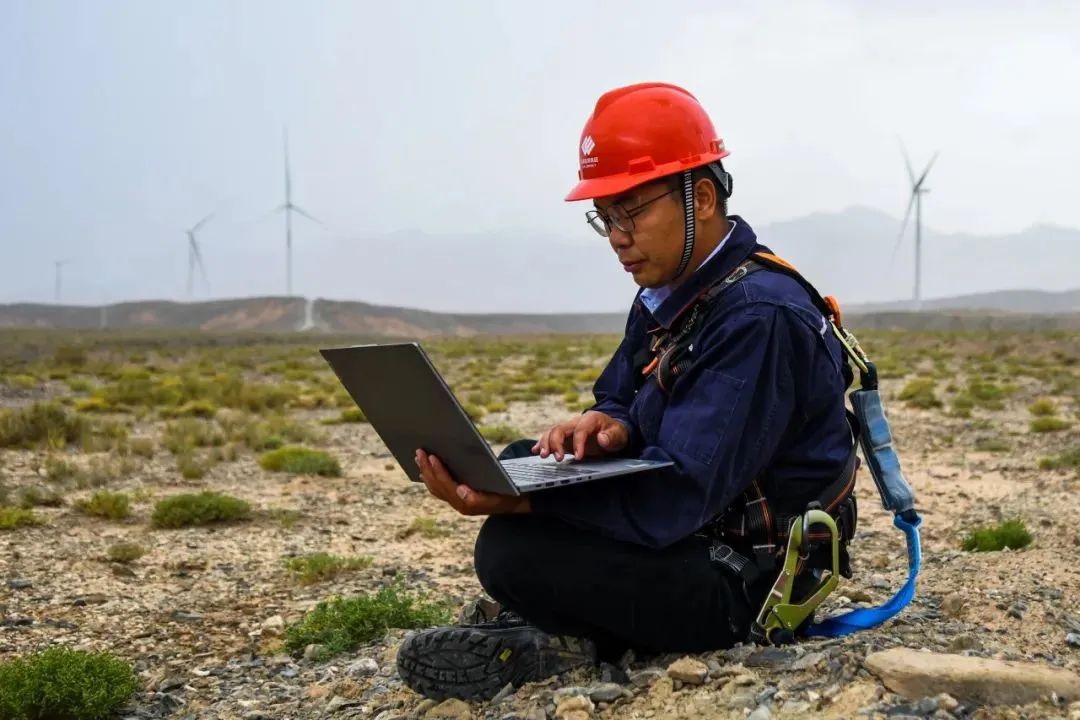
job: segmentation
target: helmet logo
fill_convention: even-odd
[[[584,156],[589,156],[596,145],[591,136],[586,136],[582,142],[581,146],[581,150]]]

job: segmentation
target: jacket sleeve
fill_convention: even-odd
[[[594,403],[588,410],[603,412],[626,426],[630,437],[630,448],[637,448],[640,444],[640,435],[631,418],[630,410],[636,391],[633,375],[634,369],[634,355],[643,340],[635,328],[635,307],[629,315],[622,341],[605,368],[598,377],[593,387]]]
[[[781,308],[765,303],[749,305],[707,326],[698,343],[700,356],[673,388],[657,434],[657,443],[643,448],[641,458],[675,462],[671,467],[565,488],[540,492],[531,496],[532,512],[555,516],[569,523],[619,540],[652,547],[665,547],[697,531],[726,508],[771,459],[792,418],[795,407],[792,370],[792,323]],[[627,396],[597,396],[611,407],[623,407]]]

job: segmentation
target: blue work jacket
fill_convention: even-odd
[[[733,216],[734,228],[721,249],[650,313],[637,294],[619,347],[594,385],[595,409],[625,423],[632,437],[629,452],[642,458],[675,462],[671,467],[537,493],[531,496],[532,512],[558,517],[571,524],[625,542],[663,548],[696,532],[723,512],[755,478],[809,500],[839,476],[854,443],[845,415],[845,393],[849,380],[843,350],[804,288],[793,278],[772,270],[753,272],[721,292],[697,327],[690,367],[666,393],[651,376],[638,389],[641,349],[648,346],[650,329],[669,328],[703,290],[721,280],[754,252],[767,251],[745,220]]]

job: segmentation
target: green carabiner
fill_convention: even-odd
[[[839,579],[839,533],[834,519],[825,511],[818,509],[809,509],[801,516],[794,519],[790,528],[787,547],[782,568],[757,617],[755,632],[769,644],[782,644],[781,638],[792,639],[797,628],[819,607],[821,603],[837,586]],[[824,570],[816,585],[801,602],[793,602],[791,597],[800,562],[808,558],[809,527],[819,524],[829,528],[832,564],[830,570]]]

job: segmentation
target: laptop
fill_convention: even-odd
[[[416,448],[439,456],[455,479],[475,489],[494,493],[514,495],[666,467],[674,463],[630,458],[587,458],[579,462],[568,455],[560,463],[552,456],[542,459],[538,455],[499,461],[489,446],[418,343],[398,343],[323,349],[319,351],[399,464],[411,480],[419,482],[420,478],[414,459]]]

